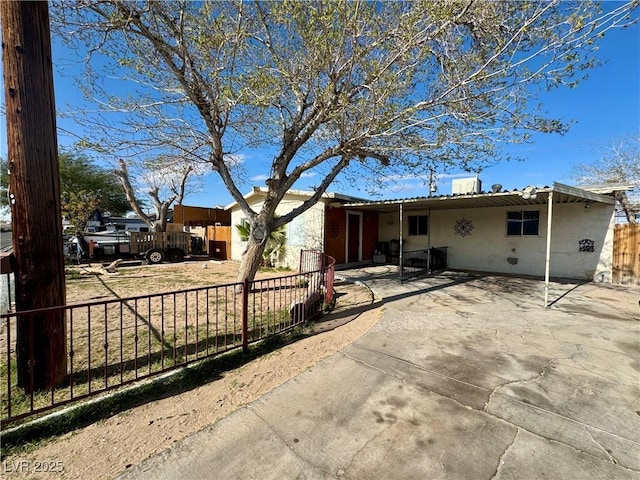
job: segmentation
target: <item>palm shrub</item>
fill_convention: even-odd
[[[283,225],[273,230],[272,230],[266,240],[266,246],[262,256],[262,266],[269,267],[274,267],[278,259],[284,254],[286,247],[286,225]],[[246,221],[235,226],[243,242],[248,241],[251,233],[251,225]]]

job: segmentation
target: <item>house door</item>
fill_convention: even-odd
[[[346,251],[347,263],[361,261],[361,236],[362,214],[348,213],[347,216],[347,242]]]

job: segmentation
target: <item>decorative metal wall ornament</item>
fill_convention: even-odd
[[[456,221],[454,227],[455,234],[464,237],[471,234],[471,233],[474,228],[473,221],[463,218]]]
[[[589,239],[583,239],[578,242],[579,244],[579,251],[582,252],[594,252],[595,250],[595,243],[593,240]]]

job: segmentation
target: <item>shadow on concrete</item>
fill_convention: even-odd
[[[354,320],[361,315],[366,312],[374,310],[382,306],[383,302],[379,300],[375,301],[372,300],[370,304],[363,304],[343,309],[336,312],[326,314],[312,323],[312,332],[304,336],[310,336],[332,330],[348,323]]]
[[[561,295],[554,300],[549,302],[548,307],[550,307],[561,300],[568,295],[579,288],[580,287],[589,283],[591,282],[587,281],[584,281],[580,283],[579,283],[571,288]]]
[[[464,276],[459,276],[445,283],[426,287],[403,293],[387,296],[383,296],[382,299],[385,303],[404,299],[452,287],[453,286],[462,284],[476,280],[484,276],[470,276],[466,275]],[[403,285],[407,285],[406,281]]]

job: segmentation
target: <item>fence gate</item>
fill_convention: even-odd
[[[207,251],[210,256],[223,260],[227,260],[231,258],[231,226],[207,226],[207,240],[208,238]]]
[[[613,282],[619,284],[635,284],[640,285],[640,224],[621,224],[615,226],[613,248]]]

